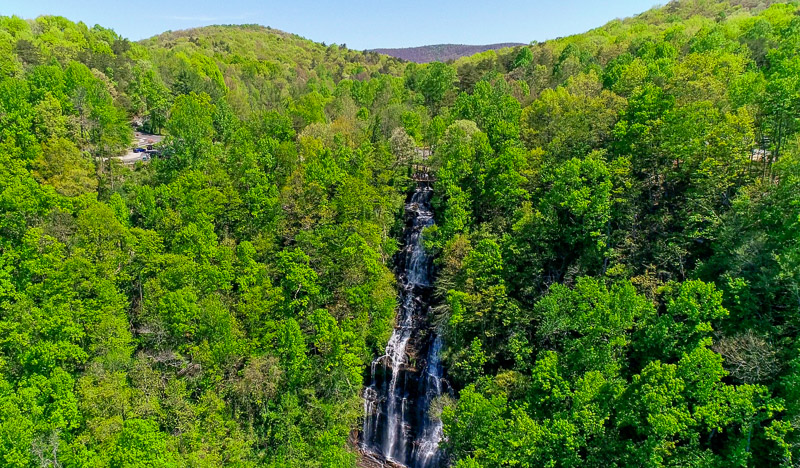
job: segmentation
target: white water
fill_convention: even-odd
[[[364,390],[364,404],[365,418],[362,430],[362,448],[381,457],[411,468],[430,468],[442,465],[439,443],[442,437],[442,423],[438,420],[430,420],[427,410],[434,399],[443,393],[443,371],[439,357],[443,343],[439,336],[426,338],[419,333],[427,327],[428,298],[431,285],[432,258],[426,254],[422,240],[422,230],[434,223],[430,203],[432,188],[421,185],[415,191],[406,205],[406,214],[411,219],[404,234],[405,246],[400,256],[401,266],[398,276],[401,286],[399,308],[394,331],[387,345],[385,353],[371,364],[371,384]],[[417,362],[409,362],[409,352],[425,353],[424,369],[416,369]]]
[[[424,424],[422,433],[412,453],[412,460],[416,461],[418,466],[422,467],[435,466],[440,463],[439,443],[443,434],[443,425],[439,418],[432,420],[426,415],[426,424]],[[432,344],[428,353],[427,365],[424,374],[426,393],[421,400],[423,408],[428,408],[435,397],[442,396],[443,371],[440,361],[440,354],[443,343],[441,337],[437,335]]]

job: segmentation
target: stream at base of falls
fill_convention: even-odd
[[[424,250],[421,231],[434,223],[430,204],[433,191],[429,184],[420,182],[405,204],[406,226],[403,234],[404,248],[398,255],[397,271],[400,303],[395,326],[384,355],[372,362],[369,385],[364,389],[364,403],[365,417],[361,437],[361,446],[363,450],[380,459],[411,468],[437,468],[445,464],[439,446],[442,435],[441,420],[429,418],[429,408],[433,400],[449,390],[443,376],[440,354],[443,344],[441,338],[431,326],[428,319],[429,305],[433,280],[433,259]]]

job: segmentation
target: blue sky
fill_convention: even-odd
[[[30,19],[43,14],[61,15],[75,21],[82,21],[90,26],[97,24],[113,29],[123,36],[135,40],[152,36],[167,30],[176,30],[212,24],[257,23],[300,35],[319,42],[345,44],[354,50],[385,47],[404,47],[443,43],[484,44],[502,42],[523,42],[539,41],[581,32],[601,25],[612,19],[634,15],[659,4],[659,0],[514,0],[510,1],[448,0],[408,0],[401,2],[387,2],[362,0],[318,1],[303,0],[285,1],[252,0],[0,0],[0,15],[15,15]]]

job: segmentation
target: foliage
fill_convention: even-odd
[[[438,256],[432,317],[446,339],[442,358],[454,393],[440,401],[445,448],[454,466],[795,466],[800,452],[800,364],[797,359],[800,301],[800,142],[798,135],[800,18],[797,3],[685,0],[583,34],[465,57],[453,63],[409,64],[372,52],[355,51],[256,26],[219,26],[168,33],[134,44],[109,30],[46,15],[31,21],[0,16],[0,461],[3,466],[355,466],[358,456],[350,438],[362,418],[360,394],[367,364],[384,349],[392,329],[397,291],[390,267],[402,227],[402,206],[420,145],[433,148],[435,226],[425,231],[426,246]],[[131,147],[131,123],[166,136],[154,161],[128,168],[113,158]]]

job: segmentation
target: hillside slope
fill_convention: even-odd
[[[800,8],[799,2],[684,0],[574,36],[460,58],[452,63],[413,64],[383,55],[324,45],[260,26],[217,26],[164,34],[134,43],[109,30],[47,15],[33,20],[0,16],[0,466],[351,467],[358,463],[364,377],[394,331],[398,288],[392,270],[404,225],[403,211],[419,146],[433,148],[428,170],[436,177],[431,205],[436,225],[423,231],[426,253],[437,258],[428,324],[443,336],[441,360],[451,392],[415,412],[441,418],[445,459],[454,466],[794,466],[800,455]],[[158,157],[130,168],[111,158],[130,145],[133,117],[165,137]],[[422,368],[421,356],[398,356],[404,365]]]

